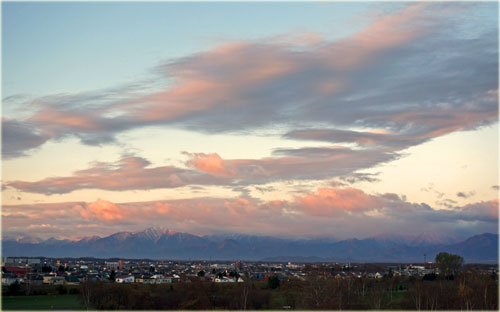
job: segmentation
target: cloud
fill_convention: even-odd
[[[468,198],[474,196],[475,194],[474,190],[469,192],[459,192],[455,195],[458,197],[464,198]]]
[[[400,149],[423,142],[421,138],[416,138],[404,137],[400,134],[385,133],[364,131],[343,130],[337,129],[305,129],[303,130],[294,130],[284,135],[285,138],[300,140],[323,141],[335,143],[355,143],[360,146],[369,147],[386,146]]]
[[[340,180],[352,184],[362,182],[367,182],[372,183],[380,181],[377,177],[380,173],[354,173],[348,176],[340,177]]]
[[[434,194],[437,198],[442,199],[445,195],[446,194],[440,191],[436,190],[433,183],[429,183],[427,187],[421,188],[421,191],[426,192],[434,193]]]
[[[191,154],[187,153],[191,158],[187,163],[187,165],[195,168],[200,171],[204,172],[218,176],[234,176],[234,172],[229,168],[227,168],[227,164],[219,155],[215,153],[209,154],[199,153]]]
[[[190,158],[185,162],[190,168],[186,169],[172,166],[162,166],[152,167],[149,161],[143,158],[134,156],[124,156],[119,161],[110,163],[94,163],[90,168],[74,172],[72,176],[46,178],[38,181],[8,181],[4,184],[4,188],[12,188],[25,192],[47,194],[62,194],[82,189],[99,189],[115,191],[132,190],[144,190],[164,188],[175,188],[188,185],[209,185],[236,186],[255,185],[284,180],[323,179],[349,174],[353,174],[356,170],[368,168],[377,164],[395,159],[398,155],[367,150],[356,150],[332,147],[334,148],[281,149],[274,152],[281,157],[269,157],[258,159],[224,159],[215,153],[208,154],[202,153],[183,153]]]
[[[321,188],[315,193],[300,197],[296,197],[293,205],[304,212],[304,213],[319,216],[334,216],[340,213],[366,211],[379,209],[382,207],[382,203],[379,198],[369,195],[358,189],[352,188]]]
[[[457,205],[457,201],[450,199],[446,199],[448,198],[436,201],[436,204],[450,208],[452,208],[456,206]]]
[[[26,102],[27,109],[36,110],[31,116],[10,122],[30,126],[5,135],[4,154],[11,157],[20,156],[48,141],[74,136],[86,144],[106,144],[114,141],[117,134],[127,130],[148,126],[169,125],[207,133],[249,130],[271,125],[284,125],[286,138],[324,140],[331,142],[354,142],[366,148],[383,147],[400,150],[455,131],[470,130],[497,121],[498,51],[498,29],[471,19],[476,24],[474,36],[467,36],[458,28],[456,8],[473,10],[476,6],[467,7],[460,4],[417,3],[405,5],[402,9],[378,16],[361,31],[334,41],[316,34],[301,36],[290,34],[290,40],[276,40],[272,38],[250,41],[230,42],[196,54],[168,61],[154,69],[158,81],[138,83],[130,86],[76,94],[62,94],[43,97]],[[374,133],[372,129],[386,129],[388,133]]]
[[[174,188],[194,184],[220,184],[224,182],[223,178],[216,177],[196,171],[169,166],[149,167],[150,162],[143,158],[132,156],[124,156],[119,161],[112,163],[95,163],[91,168],[75,172],[72,176],[62,177],[52,177],[33,182],[23,181],[13,181],[5,183],[5,187],[11,187],[26,192],[46,194],[59,194],[68,193],[80,189],[100,189],[116,191],[131,190],[145,190],[159,188]]]
[[[38,130],[28,123],[2,118],[2,145],[3,157],[8,158],[12,158],[26,155],[26,151],[40,146],[51,138],[42,134],[37,131]]]
[[[80,237],[88,235],[89,227],[96,235],[104,235],[122,231],[124,227],[132,231],[136,231],[153,226],[161,226],[198,234],[207,234],[223,232],[244,233],[259,233],[263,235],[300,236],[314,237],[327,236],[339,238],[368,237],[383,233],[417,235],[427,232],[439,232],[446,236],[463,237],[488,231],[496,233],[498,224],[498,199],[479,202],[463,206],[455,206],[445,210],[437,210],[424,203],[412,203],[397,194],[369,194],[359,189],[348,187],[327,187],[300,194],[288,200],[278,198],[267,201],[262,201],[249,197],[221,198],[202,198],[123,203],[113,203],[103,200],[98,200],[92,203],[74,202],[53,204],[7,205],[2,208],[2,234],[10,236],[21,235],[42,236]],[[42,224],[42,227],[28,227],[34,224]]]
[[[489,201],[483,201],[466,205],[459,210],[461,210],[460,215],[462,219],[467,220],[479,220],[489,222],[498,222],[499,210],[499,199],[494,199]]]
[[[124,215],[119,206],[115,204],[108,201],[102,200],[98,200],[92,203],[83,205],[81,208],[80,215],[85,219],[95,219],[110,222],[123,219]]]

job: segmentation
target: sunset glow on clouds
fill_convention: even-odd
[[[61,92],[40,93],[38,87],[8,68],[4,70],[2,132],[3,184],[2,235],[25,235],[74,238],[158,226],[200,234],[231,232],[288,236],[366,237],[383,233],[419,235],[425,231],[460,237],[481,232],[497,232],[498,217],[498,141],[498,5],[494,3],[389,3],[361,4],[333,3],[272,4],[283,11],[283,31],[259,28],[258,36],[249,31],[254,22],[243,19],[230,26],[219,21],[212,25],[210,45],[189,46],[205,29],[178,30],[179,45],[191,48],[176,56],[168,49],[162,52],[158,37],[137,48],[158,50],[159,56],[143,67],[148,76],[115,78],[111,72],[108,85],[98,88],[82,80],[80,89],[68,91],[70,84],[60,86]],[[35,57],[28,52],[15,54],[17,42],[31,39],[31,31],[13,29],[36,8],[28,3],[4,4],[6,64]],[[246,12],[237,4],[211,3],[236,17]],[[350,21],[334,22],[328,28],[316,25],[317,19],[327,21],[344,12]],[[298,14],[292,9],[297,5],[310,9],[301,23],[289,24]],[[60,16],[68,4],[60,3],[42,12],[48,16]],[[83,17],[99,17],[100,4],[88,3]],[[179,4],[144,4],[144,9],[158,5],[168,16]],[[37,166],[52,166],[57,169],[49,174],[37,174]],[[73,56],[69,45],[58,52],[62,59]],[[70,143],[74,159],[67,159],[62,149]],[[46,25],[49,32],[60,27],[56,21]],[[148,29],[139,22],[135,31],[144,32]],[[268,4],[254,3],[252,9],[265,8]],[[165,37],[176,31],[163,27]],[[100,38],[101,33],[90,33],[88,38]],[[46,83],[59,79],[48,74]],[[47,56],[57,69],[58,60]],[[78,27],[78,19],[71,23],[68,27]],[[229,37],[230,29],[242,29]],[[129,55],[126,64],[135,62]],[[470,148],[472,141],[480,148]],[[62,159],[60,167],[52,165]]]
[[[381,225],[388,232],[405,230],[405,235],[418,235],[422,227],[436,233],[440,230],[456,235],[462,232],[469,234],[486,230],[494,231],[498,221],[498,200],[476,203],[447,210],[437,210],[425,204],[412,204],[395,194],[385,194],[369,195],[358,189],[349,187],[319,189],[310,193],[296,196],[291,200],[260,201],[256,199],[243,197],[233,198],[202,198],[165,201],[124,203],[118,204],[100,199],[91,203],[69,203],[4,206],[3,215],[6,232],[21,235],[26,227],[49,219],[55,234],[71,233],[70,237],[83,237],[90,226],[104,227],[109,230],[120,231],[126,228],[139,231],[146,224],[153,226],[164,226],[181,230],[202,234],[209,230],[216,233],[230,231],[250,234],[263,233],[278,235],[290,235],[289,226],[294,228],[294,235],[315,237],[329,235],[338,228],[344,229],[335,236],[347,238],[368,233]],[[359,229],[359,222],[363,222],[368,228],[369,232]],[[472,225],[457,225],[463,223],[471,222]]]

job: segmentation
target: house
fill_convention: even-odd
[[[152,278],[154,284],[172,283],[173,278],[171,277],[167,277],[160,274],[156,274],[152,276],[151,275],[151,280]]]
[[[146,277],[142,278],[142,283],[145,284],[155,284],[156,282],[156,280],[150,277]],[[136,279],[136,282],[140,283],[141,282],[140,279]]]
[[[14,274],[18,277],[21,277],[26,275],[30,270],[30,268],[25,266],[4,266],[2,269],[2,271],[9,272]]]
[[[88,265],[81,265],[80,268],[81,271],[88,271],[89,270]]]
[[[2,285],[7,286],[15,283],[16,281],[19,282],[18,278],[13,274],[7,273],[3,273],[2,276],[1,281]]]
[[[43,276],[39,274],[35,274],[31,273],[26,278],[26,283],[28,283],[32,285],[42,285],[43,283]]]
[[[105,264],[107,268],[111,269],[116,271],[120,266],[120,262],[116,261],[105,261]]]
[[[66,280],[64,276],[59,276],[52,274],[48,274],[43,276],[43,280],[42,282],[43,284],[56,285],[64,285],[66,282]]]
[[[216,277],[214,280],[215,283],[234,283],[235,281],[235,279],[224,276],[222,277]]]
[[[77,276],[73,275],[70,275],[65,277],[66,283],[66,284],[71,285],[78,285],[80,282],[79,278]]]
[[[134,283],[135,281],[135,277],[133,275],[129,275],[127,276],[123,276],[117,277],[115,281],[118,283]]]
[[[44,275],[43,278],[43,284],[52,284],[53,282],[53,280],[55,276],[53,275],[47,274],[49,275]]]
[[[233,278],[224,276],[220,278],[218,277],[217,276],[214,280],[214,282],[219,283],[233,283],[237,282],[240,283],[245,281],[241,278],[240,277],[236,278]]]
[[[64,276],[55,276],[52,280],[52,284],[55,285],[62,285],[66,284],[66,280]]]
[[[299,265],[291,263],[292,262],[287,262],[289,263],[285,266],[289,269],[298,269],[299,267]]]

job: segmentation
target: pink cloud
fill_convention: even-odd
[[[330,148],[313,148],[282,150],[278,150],[276,154],[284,154],[280,157],[269,157],[258,159],[222,159],[218,154],[192,153],[183,153],[191,158],[185,163],[193,169],[187,169],[170,166],[151,166],[150,162],[141,157],[125,156],[116,162],[108,163],[94,163],[90,168],[74,172],[72,176],[52,177],[36,181],[7,181],[4,186],[27,192],[46,194],[61,194],[83,189],[99,189],[116,191],[127,190],[144,190],[164,188],[173,188],[191,185],[224,185],[229,186],[258,184],[287,179],[322,179],[349,174],[357,170],[370,167],[376,164],[394,159],[395,155],[389,154],[383,151],[363,150],[354,150],[346,148],[332,147]]]
[[[111,202],[104,200],[99,199],[95,202],[87,204],[81,207],[80,214],[84,219],[90,219],[88,220],[96,219],[102,221],[111,222],[115,221],[122,220],[125,216],[121,208],[117,205]]]
[[[192,154],[187,154],[191,156],[191,158],[186,164],[195,168],[200,171],[204,172],[218,176],[223,176],[227,177],[234,176],[234,171],[228,167],[227,162],[222,159],[217,153],[208,154],[200,153],[196,153]]]
[[[417,36],[422,34],[425,30],[422,23],[426,21],[425,10],[430,5],[427,3],[422,2],[418,3],[411,3],[400,11],[394,14],[390,14],[382,16],[376,19],[370,25],[360,32],[353,36],[353,41],[358,41],[363,43],[363,46],[372,47],[372,49],[378,49],[385,48],[401,44],[410,40]]]
[[[291,53],[287,46],[271,43],[235,42],[224,44],[211,50],[166,66],[169,72],[173,73],[176,82],[168,89],[135,101],[143,105],[133,107],[132,114],[140,119],[153,120],[169,120],[193,113],[211,109],[215,107],[251,105],[251,103],[243,98],[242,94],[264,85],[269,81],[276,82],[281,77],[300,74],[307,65],[329,64],[336,68],[347,69],[361,65],[368,59],[373,59],[376,53],[405,43],[422,34],[422,29],[412,23],[423,11],[425,4],[414,4],[406,7],[400,12],[378,18],[359,33],[340,41],[328,42],[318,34],[312,33],[299,34],[288,44],[303,46],[319,46],[322,42],[324,47],[302,54]],[[343,79],[331,79],[327,81],[320,81],[316,89],[325,94],[334,95],[344,83]]]
[[[118,191],[123,190],[166,188],[174,188],[192,184],[218,184],[225,183],[222,177],[216,177],[195,171],[169,166],[161,166],[149,168],[150,162],[140,157],[127,156],[114,163],[95,163],[91,168],[75,172],[72,176],[62,177],[53,177],[34,182],[20,181],[14,181],[6,183],[5,186],[14,188],[28,192],[47,194],[57,194],[68,193],[74,190],[81,189],[92,189],[92,188]]]
[[[382,208],[382,201],[375,196],[369,195],[358,189],[352,188],[320,188],[314,193],[308,194],[304,196],[295,198],[294,203],[295,206],[299,207],[306,213],[319,216],[333,216],[345,213],[346,212],[361,212]]]
[[[466,205],[466,206],[460,208],[464,216],[471,218],[478,218],[482,217],[482,218],[498,220],[499,216],[499,198],[488,201],[483,201]]]
[[[378,55],[384,51],[407,43],[424,34],[426,29],[422,23],[425,19],[425,9],[428,5],[424,3],[416,3],[407,6],[398,12],[381,16],[377,18],[370,24],[358,33],[346,38],[332,43],[325,46],[322,50],[324,54],[325,63],[331,67],[338,70],[348,70],[357,68],[375,59]],[[341,55],[343,57],[333,57]]]
[[[89,227],[97,236],[122,231],[125,225],[131,232],[154,226],[166,227],[197,234],[208,234],[222,231],[227,232],[269,235],[302,236],[366,237],[384,232],[401,233],[417,235],[427,231],[438,231],[451,234],[466,230],[468,234],[475,234],[487,231],[496,232],[498,224],[498,199],[445,210],[436,210],[425,204],[408,203],[403,197],[392,194],[368,194],[356,188],[331,187],[318,189],[295,197],[291,200],[276,199],[265,202],[246,197],[226,198],[201,198],[128,203],[114,203],[104,200],[98,200],[92,203],[67,203],[2,206],[2,234],[13,235],[17,234],[38,236],[57,235],[64,237],[88,236]],[[28,228],[34,224],[40,224],[44,226]],[[457,228],[457,221],[461,222],[461,226]],[[375,210],[378,214],[369,214]]]
[[[23,150],[38,146],[51,139],[57,139],[71,135],[78,137],[86,144],[100,144],[112,141],[119,132],[145,126],[164,124],[174,124],[199,131],[217,131],[253,128],[277,122],[321,122],[330,113],[320,113],[318,118],[304,112],[304,105],[320,109],[323,102],[331,103],[346,95],[359,93],[359,89],[357,75],[365,76],[358,70],[369,69],[363,67],[380,61],[380,56],[396,48],[408,45],[427,34],[441,22],[440,17],[432,12],[434,6],[424,3],[408,4],[400,10],[378,16],[362,30],[345,38],[332,41],[315,33],[299,33],[286,36],[284,40],[275,37],[258,41],[234,42],[223,44],[204,52],[173,60],[155,69],[166,83],[159,90],[144,92],[133,91],[141,88],[134,85],[128,90],[119,88],[97,92],[39,98],[27,104],[38,108],[37,112],[25,120],[33,125],[33,132],[43,133],[43,140],[33,140],[26,145],[8,145],[15,150],[5,152],[13,156],[22,155]],[[366,114],[361,105],[350,105],[354,113],[346,123],[359,122],[359,114]],[[446,9],[441,8],[441,14],[448,14]]]
[[[31,117],[30,121],[34,123],[39,123],[49,125],[51,127],[47,127],[48,131],[59,131],[56,129],[63,128],[69,128],[82,131],[91,130],[98,130],[101,126],[97,123],[96,116],[85,114],[76,114],[71,111],[64,111],[49,107],[44,107],[44,108]]]

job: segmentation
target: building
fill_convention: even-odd
[[[115,281],[118,283],[134,283],[135,281],[135,277],[132,275],[126,275],[128,276],[123,276],[117,277]]]

